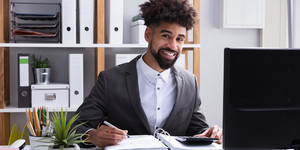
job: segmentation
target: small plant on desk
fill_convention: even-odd
[[[56,112],[52,113],[52,117],[50,120],[51,125],[53,129],[53,133],[49,133],[51,134],[51,141],[53,144],[53,146],[49,146],[49,150],[58,150],[56,149],[65,150],[80,150],[79,145],[78,147],[77,143],[86,142],[85,140],[80,140],[82,136],[86,135],[84,134],[80,134],[76,133],[76,128],[81,125],[85,123],[86,122],[77,125],[72,128],[71,127],[74,122],[79,118],[79,114],[75,114],[67,123],[67,110],[63,112],[63,108],[61,108],[61,112],[54,111]]]

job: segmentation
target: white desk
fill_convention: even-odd
[[[213,145],[201,146],[201,148],[198,147],[198,149],[209,150],[223,150],[222,147],[222,145],[214,144]],[[101,150],[103,149],[99,149],[95,147],[91,147],[93,148],[79,148],[82,150]],[[24,149],[22,150],[31,150],[31,149],[30,145],[26,145]],[[1,148],[9,148],[9,146],[1,145],[0,144],[0,150],[2,150]],[[183,148],[182,150],[186,149],[187,148]],[[180,149],[183,147],[179,148]]]
[[[81,150],[101,150],[99,149],[98,149],[94,147],[95,148],[81,148]],[[30,145],[26,145],[23,149],[24,150],[31,150],[31,149]],[[1,148],[9,148],[9,146],[0,145],[0,149],[1,150],[3,150]]]

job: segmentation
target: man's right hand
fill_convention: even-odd
[[[126,135],[128,131],[126,130],[121,130],[113,127],[102,125],[97,129],[95,129],[88,132],[88,135],[87,142],[91,143],[99,147],[104,147],[108,145],[114,145],[122,141],[128,137]]]

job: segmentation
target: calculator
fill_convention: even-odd
[[[192,144],[205,145],[212,144],[210,143],[215,142],[219,140],[218,138],[201,137],[190,136],[179,136],[175,138],[176,140],[185,144]]]

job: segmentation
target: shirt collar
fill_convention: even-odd
[[[146,78],[150,83],[155,83],[156,79],[158,78],[162,78],[164,82],[168,82],[169,77],[171,72],[170,73],[170,68],[165,70],[162,72],[157,72],[157,71],[153,69],[144,62],[143,57],[145,53],[139,58],[141,59],[138,59],[137,65],[139,65],[141,70],[141,71]]]

